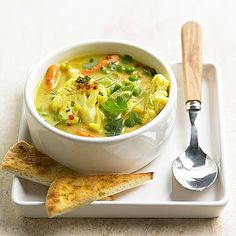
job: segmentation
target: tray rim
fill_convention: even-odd
[[[222,89],[222,84],[221,80],[222,76],[221,70],[218,64],[210,61],[204,61],[202,66],[210,66],[214,68],[216,74],[214,80],[216,81],[217,97],[218,110],[219,122],[219,135],[221,150],[221,168],[220,170],[224,180],[223,184],[224,194],[222,199],[214,201],[154,201],[146,202],[138,201],[134,202],[128,201],[121,201],[117,200],[113,201],[97,201],[90,204],[91,205],[97,205],[110,206],[114,205],[133,206],[176,206],[202,206],[219,207],[224,206],[228,203],[229,199],[229,190],[228,181],[227,166],[227,162],[225,159],[225,149],[223,133],[223,114],[222,101],[223,97],[221,87]],[[17,181],[19,181],[20,177],[14,175],[12,182],[11,194],[11,198],[14,203],[19,206],[36,206],[45,205],[45,201],[25,201],[17,199],[15,194]],[[24,112],[22,112],[20,121],[20,125],[18,135],[25,129],[22,126],[22,124],[25,119],[24,116]],[[180,61],[166,61],[171,66],[183,63]]]

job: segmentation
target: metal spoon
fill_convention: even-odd
[[[198,143],[198,133],[195,124],[196,117],[201,109],[201,91],[202,69],[202,59],[201,32],[200,26],[194,22],[188,22],[183,25],[181,34],[182,42],[183,70],[183,77],[185,93],[186,109],[188,111],[191,125],[191,134],[190,143],[185,152],[179,155],[174,161],[172,165],[172,171],[177,181],[184,187],[191,190],[201,191],[213,184],[216,179],[218,174],[218,170],[216,162],[205,153],[203,152]]]

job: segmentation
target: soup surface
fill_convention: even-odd
[[[139,128],[148,123],[160,113],[168,101],[169,81],[164,75],[160,74],[154,69],[140,63],[128,55],[84,55],[49,67],[44,77],[37,88],[35,99],[35,106],[40,116],[44,118],[46,122],[59,129],[75,135],[90,137],[103,137],[114,136],[130,132]]]

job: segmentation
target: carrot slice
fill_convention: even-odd
[[[106,67],[111,63],[113,63],[119,61],[120,57],[117,55],[110,55],[112,56],[107,56],[107,58],[103,60],[99,63],[90,69],[87,69],[81,70],[81,73],[85,75],[89,75],[93,73],[98,72],[102,67]]]
[[[47,89],[51,91],[52,90],[57,86],[59,79],[60,75],[60,71],[59,67],[55,65],[51,65],[48,69],[45,75],[45,84],[47,88]]]
[[[97,137],[93,135],[88,132],[80,130],[79,130],[75,133],[77,133],[77,135],[85,137]]]

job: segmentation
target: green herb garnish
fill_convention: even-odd
[[[157,73],[157,71],[153,68],[147,66],[143,66],[144,70],[143,72],[146,76],[147,75],[151,77],[154,77]]]
[[[105,132],[108,137],[112,136],[116,136],[121,134],[123,127],[123,121],[120,117],[120,119],[114,119],[108,120],[108,121],[104,127],[104,128],[106,132]]]
[[[123,98],[124,101],[128,102],[128,101],[131,97],[133,92],[134,86],[134,84],[130,82],[131,83],[121,85],[117,84],[117,86],[115,86],[113,91],[111,91],[112,93],[110,96],[111,99],[117,99],[115,98],[119,97]]]
[[[81,77],[80,75],[75,81],[76,83],[85,84],[89,82],[90,79],[91,81],[91,77],[87,76]]]
[[[121,88],[121,85],[119,84],[115,84],[114,88],[112,89],[112,93],[116,92],[117,90]]]
[[[109,113],[112,115],[116,115],[117,116],[122,112],[127,110],[128,108],[127,101],[125,100],[120,96],[119,96],[115,99],[109,99],[103,104],[103,108]]]
[[[84,64],[82,67],[85,69],[90,69],[96,65],[98,63],[93,59],[95,58],[90,58],[88,63]]]
[[[63,123],[68,119],[66,118],[59,113],[58,113],[54,116],[54,120],[57,122],[53,125],[55,126],[59,124]]]
[[[122,58],[122,62],[125,64],[131,63],[133,60],[132,56],[128,55],[124,55]]]
[[[137,124],[142,124],[142,121],[138,114],[134,112],[131,112],[128,117],[125,121],[124,123],[126,127],[132,127]]]
[[[46,112],[45,109],[41,106],[37,108],[37,112],[38,112],[40,116],[47,116],[48,114],[47,110]]]
[[[122,91],[128,91],[133,92],[133,90],[135,87],[134,83],[130,82],[128,82],[124,85],[126,86],[122,86]]]

